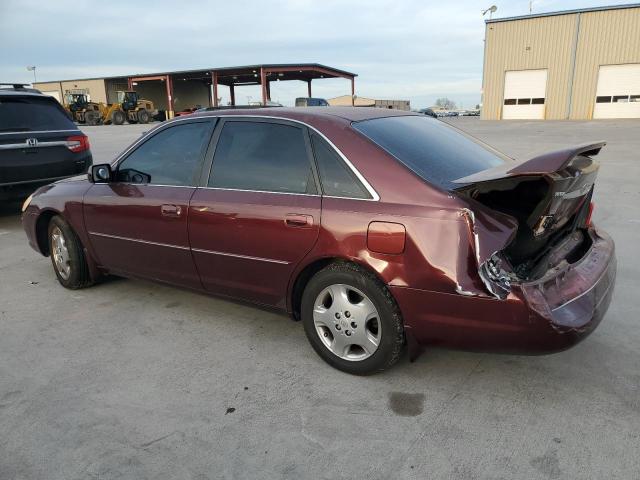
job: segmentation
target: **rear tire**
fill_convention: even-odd
[[[386,287],[376,276],[356,265],[349,263],[340,262],[329,265],[311,278],[303,293],[301,305],[301,316],[307,338],[318,355],[330,365],[345,372],[357,375],[367,375],[383,371],[397,362],[403,350],[404,344],[404,329],[400,311],[395,301]]]
[[[117,110],[112,113],[112,123],[115,125],[123,125],[126,119],[124,112],[119,110]]]
[[[149,123],[150,119],[150,115],[148,111],[146,109],[142,108],[137,113],[138,122],[142,124],[146,124]]]
[[[87,111],[85,114],[85,122],[87,125],[94,126],[99,124],[100,114],[96,111]]]
[[[83,247],[79,239],[69,224],[61,216],[54,216],[49,223],[48,232],[49,250],[54,271],[60,284],[66,288],[71,289],[80,289],[90,286],[94,283],[91,278]]]

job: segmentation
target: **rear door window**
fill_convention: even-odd
[[[51,98],[32,96],[16,97],[0,95],[0,132],[22,132],[56,130],[77,130],[76,126],[68,117],[57,101]]]
[[[366,199],[372,198],[365,188],[355,175],[333,148],[317,134],[311,134],[313,148],[323,192],[326,196]]]
[[[175,186],[192,186],[197,185],[195,179],[201,170],[201,166],[205,150],[211,135],[211,121],[178,124],[165,129],[154,135],[143,143],[119,164],[116,176],[117,181],[130,183]]]
[[[217,143],[208,186],[218,188],[286,193],[313,194],[317,192],[303,128],[285,124],[266,122],[240,121],[225,121]]]
[[[447,190],[456,188],[454,180],[488,169],[498,166],[512,159],[446,123],[423,116],[414,115],[377,118],[353,123],[352,126],[425,180]]]

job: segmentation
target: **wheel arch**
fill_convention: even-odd
[[[48,229],[52,218],[58,215],[62,215],[59,211],[52,209],[47,209],[40,212],[36,221],[35,229],[37,244],[40,251],[44,256],[50,256],[49,248]]]
[[[288,297],[288,303],[287,308],[294,320],[299,321],[302,296],[306,286],[311,278],[318,272],[331,264],[338,263],[352,264],[374,275],[382,284],[387,285],[384,280],[376,270],[366,263],[353,258],[347,258],[335,256],[328,256],[314,259],[308,262],[304,267],[300,268],[291,284],[291,288]]]

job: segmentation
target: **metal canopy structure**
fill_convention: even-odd
[[[294,80],[307,82],[308,96],[312,97],[312,80],[335,78],[342,78],[350,80],[352,104],[355,93],[355,78],[357,74],[315,63],[304,63],[302,64],[265,64],[207,69],[143,74],[127,77],[129,89],[139,82],[150,81],[161,81],[165,84],[169,114],[169,118],[174,116],[173,93],[173,83],[177,80],[197,80],[202,81],[211,86],[212,90],[211,100],[212,106],[218,106],[218,86],[223,85],[229,87],[231,104],[236,106],[235,91],[235,86],[261,85],[262,102],[265,106],[270,99],[270,84],[274,81],[287,81]]]
[[[268,64],[237,67],[220,68],[211,71],[213,90],[213,96],[214,106],[218,106],[217,86],[222,85],[228,86],[230,90],[231,104],[235,106],[235,86],[248,85],[261,85],[263,106],[270,99],[270,83],[274,81],[283,81],[296,80],[306,82],[308,87],[308,96],[312,97],[312,80],[328,78],[344,78],[351,81],[351,97],[355,96],[355,80],[356,74],[318,64]]]

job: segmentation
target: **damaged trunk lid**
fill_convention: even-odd
[[[558,249],[565,249],[569,238],[573,239],[574,247],[578,248],[581,242],[579,229],[584,228],[589,221],[593,189],[599,166],[593,158],[606,143],[598,142],[551,152],[526,161],[504,164],[454,180],[454,192],[470,201],[471,210],[466,214],[474,240],[474,246],[480,274],[491,293],[502,298],[509,289],[509,282],[515,280],[528,280],[544,273],[546,264],[558,257]],[[496,226],[486,222],[479,213],[484,210],[490,216],[494,216],[502,227],[496,231]],[[508,261],[511,272],[504,272],[500,265],[503,259]],[[474,208],[478,204],[491,209]]]

